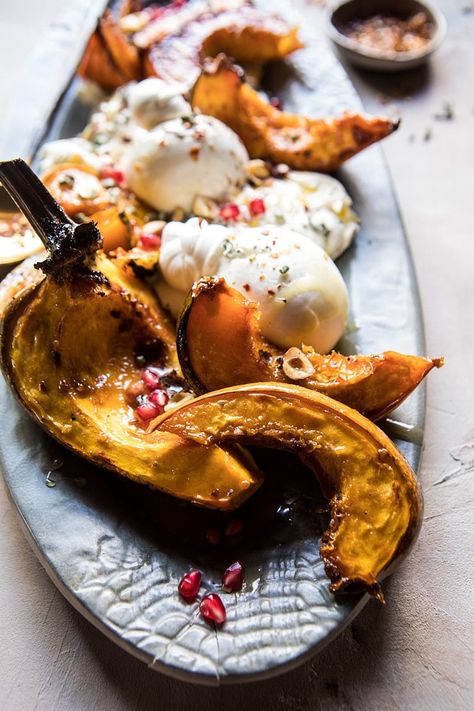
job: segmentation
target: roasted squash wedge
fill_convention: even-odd
[[[138,80],[148,76],[158,76],[167,81],[176,81],[185,86],[191,87],[199,75],[201,62],[205,57],[214,56],[221,52],[233,57],[240,63],[256,67],[270,61],[283,58],[302,46],[297,36],[297,29],[288,25],[284,20],[261,11],[244,1],[239,4],[234,0],[230,4],[220,3],[218,7],[211,2],[170,3],[154,10],[141,12],[120,18],[108,10],[98,23],[97,29],[90,39],[79,69],[79,74],[95,81],[106,89],[114,89],[133,79]]]
[[[279,110],[269,103],[245,81],[242,70],[230,63],[222,54],[217,59],[205,62],[203,70],[194,87],[192,98],[193,108],[223,121],[240,136],[251,157],[265,159],[277,164],[284,163],[294,169],[324,172],[333,172],[350,158],[365,148],[391,134],[398,126],[398,122],[382,117],[371,117],[348,112],[339,118],[327,120],[296,115]]]
[[[14,393],[33,418],[61,443],[93,462],[136,481],[189,501],[219,509],[237,507],[260,483],[260,474],[248,456],[239,450],[231,451],[218,446],[205,448],[171,433],[148,432],[138,420],[127,400],[127,385],[138,380],[145,363],[172,378],[174,387],[180,387],[173,326],[159,307],[151,290],[102,254],[96,252],[101,237],[92,223],[77,226],[70,222],[33,173],[21,160],[0,164],[0,178],[40,235],[44,236],[51,256],[40,265],[46,276],[12,302],[4,316],[1,349],[2,367]]]
[[[238,291],[228,286],[222,278],[206,278],[197,281],[189,295],[179,321],[177,335],[178,355],[183,373],[195,392],[201,393],[239,384],[263,381],[291,382],[282,366],[284,353],[263,338],[259,329],[259,313],[257,304],[248,300]],[[433,367],[441,367],[443,359],[428,359],[389,351],[378,355],[362,355],[346,356],[336,353],[321,356],[308,347],[303,347],[304,352],[311,364],[313,373],[297,382],[305,387],[323,393],[352,407],[371,419],[376,420],[386,415],[403,401],[415,388]]]
[[[285,21],[244,3],[239,10],[209,11],[189,20],[184,27],[180,27],[178,31],[163,37],[152,46],[146,55],[145,67],[148,74],[158,76],[167,81],[176,81],[191,88],[199,75],[202,61],[207,57],[214,57],[221,53],[234,58],[240,64],[259,65],[272,61],[282,59],[303,46],[297,36],[297,28],[289,26]],[[141,47],[144,43],[143,36],[154,36],[148,29],[135,39]],[[158,19],[156,26],[156,38],[164,24]]]
[[[164,415],[158,426],[160,432],[168,431],[206,446],[234,442],[286,449],[299,454],[317,476],[323,493],[329,500],[331,521],[322,539],[321,553],[333,592],[362,589],[383,600],[379,582],[406,553],[418,531],[422,506],[421,497],[414,473],[388,437],[372,423],[354,410],[323,395],[294,385],[271,383],[261,383],[234,387],[207,394]]]
[[[142,59],[139,51],[127,38],[118,25],[112,13],[106,11],[98,23],[96,30],[91,36],[78,69],[78,75],[96,82],[106,90],[113,90],[132,80],[139,80],[143,78]]]

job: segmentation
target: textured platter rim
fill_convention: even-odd
[[[358,602],[344,620],[342,624],[332,630],[322,641],[311,647],[301,654],[293,658],[291,662],[284,662],[265,671],[253,673],[243,673],[218,676],[196,672],[180,670],[178,667],[159,661],[116,633],[99,617],[70,590],[43,552],[40,546],[16,502],[15,498],[4,477],[2,466],[1,470],[3,487],[14,507],[15,513],[21,529],[29,545],[45,572],[66,601],[91,624],[111,641],[121,649],[146,664],[149,669],[156,671],[176,680],[208,687],[214,687],[237,684],[242,682],[249,683],[265,680],[293,670],[317,654],[341,634],[346,627],[354,620],[369,601],[369,595],[365,594],[361,596]]]
[[[101,617],[95,614],[63,580],[59,572],[48,559],[44,551],[27,522],[4,474],[4,480],[7,491],[17,510],[25,534],[36,555],[52,580],[69,603],[100,631],[121,648],[147,664],[151,668],[179,680],[206,685],[228,684],[257,681],[279,675],[296,667],[313,656],[338,636],[343,630],[359,613],[365,605],[368,599],[367,595],[362,596],[343,619],[322,639],[306,647],[302,653],[274,666],[253,673],[243,672],[216,675],[190,671],[166,662],[161,662],[135,644],[124,638],[109,624]],[[403,236],[403,248],[406,252],[410,276],[409,280],[414,298],[413,311],[416,315],[417,342],[420,350],[424,350],[425,339],[424,334],[424,325],[417,279],[410,248],[392,185],[390,174],[383,157],[384,169],[387,182],[391,190],[395,209]],[[418,395],[416,422],[423,429],[425,408],[425,390],[424,385]],[[418,470],[421,447],[417,452],[414,466]],[[58,108],[65,93],[64,88],[59,99]],[[45,132],[54,120],[54,111]],[[72,78],[66,88],[71,84]]]

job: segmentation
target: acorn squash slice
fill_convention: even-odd
[[[157,424],[159,431],[167,431],[206,446],[231,442],[284,449],[298,454],[317,476],[323,493],[328,498],[331,517],[329,526],[322,538],[321,555],[334,592],[365,590],[383,601],[380,582],[406,554],[417,533],[421,518],[422,504],[421,495],[414,473],[392,442],[378,427],[354,410],[323,395],[294,385],[275,383],[258,383],[238,386],[206,394],[164,415]]]
[[[276,164],[284,163],[296,170],[332,172],[339,168],[345,161],[365,148],[389,135],[398,128],[398,122],[384,117],[371,117],[349,112],[335,119],[310,118],[281,111],[273,106],[245,81],[242,70],[231,64],[225,56],[220,55],[216,59],[205,62],[203,70],[194,87],[192,97],[192,105],[194,109],[215,117],[225,123],[239,135],[251,157],[268,160]]]
[[[169,3],[154,11],[127,15],[125,3],[119,13],[106,11],[90,39],[78,71],[79,75],[90,79],[107,89],[115,89],[131,80],[139,80],[147,76],[158,76],[169,82],[176,82],[190,88],[199,76],[201,61],[205,58],[223,52],[257,71],[265,63],[283,58],[303,46],[297,36],[297,28],[290,26],[282,19],[251,6],[248,2],[242,1],[239,6],[234,2],[231,7],[219,7],[204,3]]]
[[[248,300],[238,291],[228,286],[223,278],[204,278],[195,283],[189,295],[179,320],[177,334],[178,354],[183,374],[195,392],[201,393],[239,384],[263,381],[293,382],[285,373],[283,366],[284,352],[266,341],[260,333],[258,304]],[[361,355],[345,356],[335,352],[321,356],[311,348],[302,348],[314,371],[308,377],[298,380],[298,384],[327,395],[352,407],[371,419],[376,420],[386,415],[401,403],[417,386],[433,367],[440,367],[443,363],[442,359],[428,359],[390,351],[377,355]]]
[[[0,163],[0,178],[44,241],[50,257],[39,265],[47,276],[14,299],[4,315],[1,349],[2,367],[13,392],[32,417],[62,444],[94,463],[139,482],[186,500],[218,509],[235,508],[259,486],[262,477],[249,456],[238,448],[203,447],[171,433],[150,432],[137,420],[135,411],[127,402],[127,385],[139,380],[144,365],[153,367],[178,390],[183,386],[176,358],[174,329],[160,308],[151,290],[99,252],[100,236],[93,223],[78,225],[72,223],[23,160]]]
[[[237,63],[246,66],[257,67],[269,62],[283,59],[294,51],[303,47],[297,35],[297,28],[289,25],[280,17],[268,14],[243,2],[242,8],[227,10],[205,11],[191,18],[189,7],[185,6],[174,13],[174,23],[181,13],[184,19],[187,13],[190,19],[182,25],[176,24],[177,30],[165,35],[166,22],[160,18],[135,36],[133,41],[140,47],[149,47],[145,57],[145,69],[148,74],[157,76],[169,82],[177,82],[190,88],[199,77],[202,62],[208,57],[215,57],[221,53],[233,58]]]

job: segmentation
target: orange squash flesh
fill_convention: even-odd
[[[267,381],[292,382],[284,373],[281,362],[284,351],[278,349],[263,338],[260,332],[258,306],[227,285],[223,279],[201,279],[194,286],[178,323],[178,354],[183,372],[196,392],[204,392],[244,383]],[[428,359],[389,351],[378,355],[362,355],[346,356],[336,353],[321,355],[304,346],[304,351],[314,368],[314,373],[306,379],[298,381],[299,385],[323,393],[352,407],[371,419],[376,420],[386,415],[403,401],[416,387],[432,368],[442,365],[442,359]]]
[[[103,241],[103,248],[106,253],[110,252],[119,248],[127,249],[130,247],[131,227],[123,217],[120,210],[116,205],[99,211],[90,216],[91,221],[95,222],[101,234]]]
[[[223,121],[240,136],[251,157],[268,160],[276,164],[284,163],[294,169],[324,172],[332,172],[339,168],[342,163],[365,148],[389,135],[398,127],[398,123],[383,117],[370,117],[352,113],[345,114],[339,118],[327,120],[296,115],[281,111],[271,105],[243,79],[241,69],[231,65],[225,57],[221,56],[215,60],[207,62],[194,87],[192,99],[193,108]]]
[[[177,366],[173,328],[159,312],[152,293],[137,281],[136,287],[105,256],[98,259],[103,272],[117,279],[101,282],[84,276],[59,283],[49,276],[12,303],[5,315],[2,337],[2,362],[5,373],[16,395],[36,421],[64,445],[95,463],[138,482],[192,502],[218,509],[235,508],[259,486],[261,477],[252,460],[241,452],[218,447],[204,448],[171,434],[155,432],[149,433],[138,424],[126,399],[127,384],[139,380],[141,366],[137,364],[136,355],[151,349],[155,354],[152,364],[168,368]]]
[[[175,392],[184,389],[177,362],[174,328],[149,286],[137,279],[131,267],[109,259],[99,248],[102,239],[94,223],[77,224],[72,222],[28,165],[20,159],[0,163],[0,175],[2,183],[43,241],[48,257],[39,265],[45,276],[13,300],[4,314],[1,337],[1,366],[12,391],[34,420],[61,443],[90,461],[136,481],[186,500],[219,509],[236,507],[260,484],[261,476],[249,457],[239,450],[232,452],[219,447],[204,448],[173,435],[160,436],[145,429],[151,401],[138,402],[133,393],[144,394],[143,367],[154,367],[161,387]]]
[[[257,383],[229,388],[204,395],[174,411],[165,414],[158,423],[159,432],[170,432],[204,445],[234,442],[285,449],[299,454],[319,479],[323,493],[329,500],[331,522],[322,539],[321,555],[334,592],[363,588],[383,601],[379,582],[407,551],[417,532],[422,506],[420,493],[414,473],[388,437],[372,423],[354,410],[319,393],[293,385],[274,383]]]

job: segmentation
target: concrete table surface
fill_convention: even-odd
[[[350,71],[368,109],[379,112],[396,109],[404,118],[399,132],[383,144],[414,256],[425,317],[428,354],[446,356],[446,367],[429,378],[425,444],[420,476],[425,495],[424,526],[413,553],[386,586],[387,606],[370,603],[349,629],[323,652],[297,670],[270,681],[221,689],[207,689],[173,681],[152,671],[116,647],[79,616],[61,597],[42,569],[21,533],[14,510],[0,486],[0,708],[4,711],[53,711],[171,709],[213,710],[278,709],[285,711],[327,709],[473,709],[474,673],[472,659],[474,640],[473,572],[474,488],[474,229],[474,3],[460,0],[439,0],[438,5],[446,14],[449,26],[447,39],[427,69],[389,79]],[[39,40],[62,7],[60,0],[18,0],[14,3],[0,0],[0,127],[30,48]],[[453,118],[447,118],[446,101],[452,108]]]

